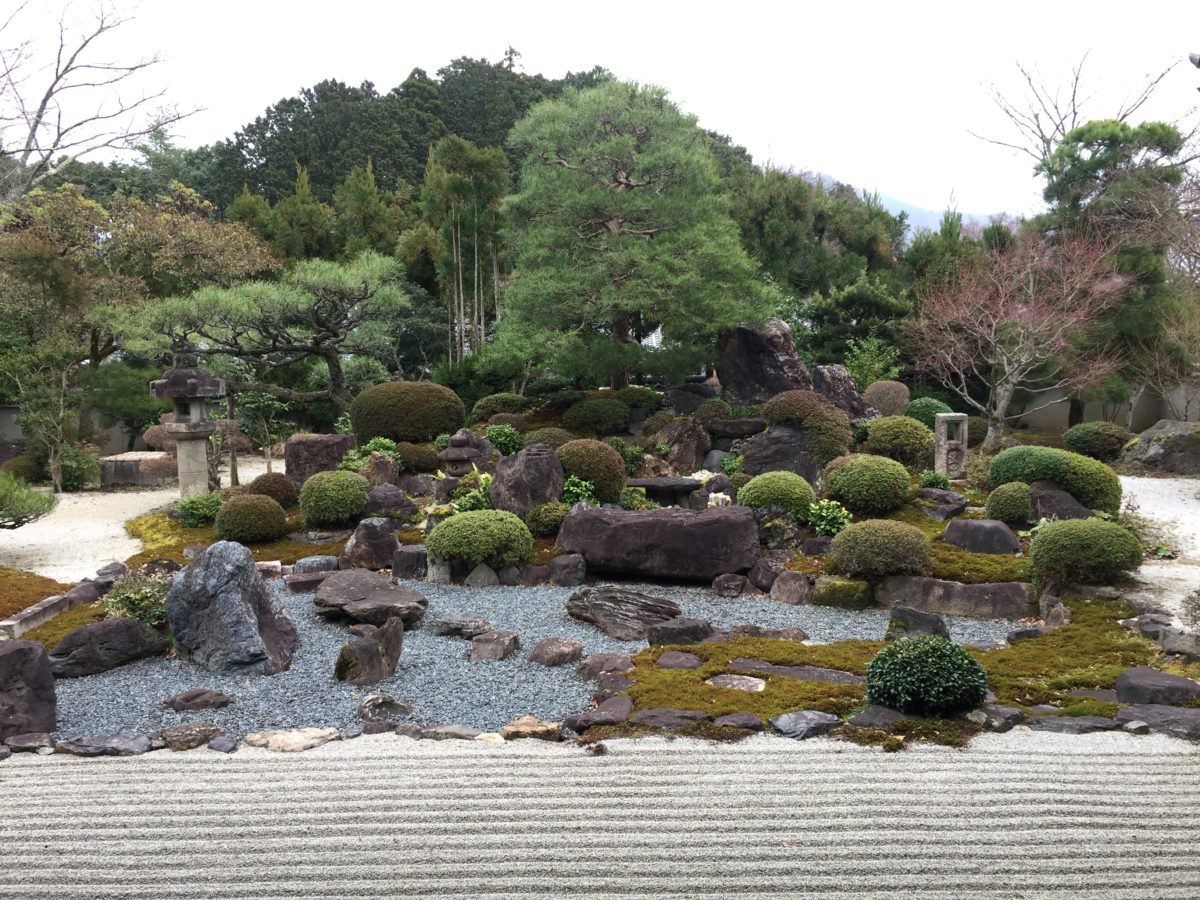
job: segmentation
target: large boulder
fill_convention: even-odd
[[[563,468],[553,448],[546,444],[532,445],[499,460],[488,494],[494,508],[511,512],[523,518],[535,507],[547,503],[557,501],[561,494],[564,481]]]
[[[375,685],[394,674],[402,652],[405,626],[400,618],[392,617],[368,636],[359,638],[343,646],[336,660],[334,674],[337,680],[360,686]]]
[[[580,589],[567,600],[566,609],[571,617],[593,624],[609,635],[619,640],[642,640],[647,637],[649,626],[671,620],[680,616],[681,610],[677,604],[630,590],[609,586]]]
[[[1017,553],[1020,549],[1020,542],[1010,527],[1000,520],[982,519],[976,520],[955,518],[949,523],[942,537],[944,542],[969,552],[999,555]]]
[[[1133,464],[1177,474],[1200,474],[1200,424],[1169,420],[1162,420],[1142,432],[1134,443],[1125,448],[1121,456],[1121,463]]]
[[[874,591],[876,604],[885,608],[902,606],[933,613],[996,619],[1018,619],[1037,616],[1038,608],[1032,585],[1018,582],[1004,582],[981,584],[966,584],[920,576],[890,576],[881,580]]]
[[[608,572],[664,578],[710,581],[719,574],[745,572],[759,559],[758,529],[751,510],[743,507],[716,507],[700,511],[673,509],[637,511],[603,508],[575,509],[562,522],[556,545],[565,552],[581,554],[586,559],[588,572]]]
[[[667,405],[678,415],[692,415],[705,401],[716,398],[717,390],[708,383],[686,383],[667,389],[665,398]]]
[[[926,636],[937,636],[949,639],[950,635],[946,624],[940,615],[904,606],[897,606],[892,609],[885,637],[885,641]]]
[[[249,550],[237,542],[219,541],[208,548],[195,560],[173,578],[167,598],[167,616],[178,657],[209,671],[221,673],[272,674],[288,669],[298,640],[295,626],[276,602],[257,570]]]
[[[363,569],[378,570],[388,568],[392,565],[394,553],[401,547],[390,519],[380,517],[363,519],[358,525],[345,546],[339,558],[339,569]]]
[[[56,729],[56,696],[52,665],[44,647],[36,642],[17,640],[0,641],[0,743],[11,736],[34,733],[53,733]]]
[[[67,634],[56,646],[49,657],[56,677],[80,677],[104,672],[141,658],[164,653],[167,645],[163,635],[144,623],[130,618],[114,618],[84,625]]]
[[[1140,666],[1127,670],[1117,677],[1115,684],[1117,700],[1125,704],[1146,704],[1177,705],[1200,699],[1200,683],[1184,677],[1174,675],[1146,666]]]
[[[288,477],[296,486],[301,486],[312,475],[318,472],[336,469],[348,451],[353,448],[354,440],[351,435],[335,434],[327,435],[297,434],[288,438],[284,450],[285,470]]]
[[[813,389],[827,398],[836,406],[846,412],[852,423],[856,425],[878,416],[880,414],[864,400],[849,372],[841,365],[821,365],[814,368],[812,373]]]
[[[707,430],[697,422],[691,419],[680,419],[669,423],[660,430],[656,440],[666,443],[669,448],[666,459],[678,472],[687,473],[699,470],[702,466],[705,456],[711,448],[711,439]]]
[[[359,472],[367,481],[373,487],[389,484],[394,484],[399,474],[399,467],[393,459],[384,453],[376,451],[370,454],[363,464]]]
[[[780,319],[772,319],[761,328],[744,324],[723,336],[719,347],[720,357],[717,366],[717,373],[725,400],[734,406],[748,406],[760,404],[781,392],[796,389],[813,389],[813,381],[807,369],[798,356],[789,326]]]
[[[382,517],[405,523],[411,522],[418,512],[418,508],[399,486],[388,483],[371,487],[368,493],[365,511],[369,516]]]
[[[399,586],[386,574],[363,569],[351,569],[338,572],[323,581],[316,591],[314,605],[317,614],[331,619],[347,619],[380,627],[392,618],[400,618],[406,627],[411,627],[421,620],[429,601],[420,592]]]
[[[1116,715],[1116,722],[1121,725],[1133,722],[1142,722],[1148,725],[1151,731],[1189,739],[1200,739],[1200,709],[1158,704],[1134,704],[1119,710]]]
[[[1092,517],[1092,511],[1082,504],[1066,491],[1053,482],[1042,480],[1031,483],[1030,490],[1034,521],[1044,518],[1052,520],[1085,519]]]
[[[773,471],[788,471],[799,475],[814,484],[822,473],[822,463],[807,448],[805,433],[802,428],[780,425],[776,425],[742,442],[743,470],[751,476]]]

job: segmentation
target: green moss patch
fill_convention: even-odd
[[[5,619],[51,596],[64,593],[72,587],[49,578],[30,572],[0,566],[0,619]]]
[[[188,562],[184,555],[184,548],[193,546],[206,547],[219,539],[213,527],[186,528],[160,511],[131,520],[125,524],[126,532],[143,543],[143,549],[125,561],[131,569],[155,559],[169,559],[182,565]],[[278,540],[249,546],[252,556],[257,562],[278,560],[285,565],[294,564],[297,559],[312,555],[339,555],[344,546],[345,540],[317,544],[284,538]],[[301,531],[305,528],[301,514],[295,510],[289,512],[287,522],[289,531]]]
[[[936,578],[955,581],[967,584],[976,584],[996,582],[1031,582],[1030,560],[1026,557],[1019,557],[1003,554],[972,553],[938,540],[930,545],[931,574]]]
[[[66,612],[21,635],[20,639],[41,643],[48,651],[53,650],[64,637],[72,631],[85,625],[100,621],[106,617],[100,603],[81,605]]]
[[[942,719],[899,720],[888,728],[863,728],[847,725],[832,733],[834,737],[864,746],[878,746],[889,752],[899,751],[914,743],[928,743],[959,748],[965,747],[971,739],[982,731],[981,727],[965,721]]]

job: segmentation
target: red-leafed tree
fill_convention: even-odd
[[[1005,421],[1059,401],[1062,391],[1093,385],[1120,365],[1115,353],[1095,342],[1091,333],[1124,292],[1129,280],[1113,268],[1110,251],[1100,243],[1073,238],[1052,242],[1032,232],[1018,240],[1012,249],[972,259],[949,281],[923,290],[910,332],[919,353],[918,367],[939,380],[989,421],[984,450],[990,452],[999,447]],[[1018,413],[1009,412],[1018,390],[1034,397]]]

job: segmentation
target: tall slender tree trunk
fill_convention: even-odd
[[[230,451],[230,487],[239,486],[238,462],[236,444],[236,434],[231,431],[229,443]],[[230,429],[235,429],[235,403],[234,392],[229,390],[226,396],[226,411]]]
[[[628,316],[622,315],[612,322],[612,328],[613,339],[619,346],[630,344],[630,326]],[[629,365],[623,361],[612,370],[610,378],[610,385],[615,391],[629,386]]]

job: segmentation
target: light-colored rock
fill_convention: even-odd
[[[311,727],[292,730],[272,730],[252,733],[245,736],[243,743],[248,746],[279,752],[299,752],[315,748],[332,741],[340,740],[342,736],[338,729]]]

